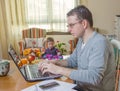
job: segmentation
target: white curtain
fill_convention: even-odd
[[[3,58],[8,58],[8,54],[7,56],[8,52],[7,53],[9,45],[10,44],[12,44],[14,48],[18,51],[18,42],[21,38],[21,30],[25,28],[26,27],[24,13],[25,15],[24,10],[25,10],[24,7],[24,0],[0,0],[0,22],[1,20],[0,24],[1,22],[0,27],[0,43],[2,47]]]
[[[7,53],[7,49],[5,48],[7,48],[6,44],[7,46],[7,41],[6,36],[7,38],[7,32],[4,32],[4,30],[7,30],[7,27],[5,27],[6,25],[6,20],[5,22],[6,17],[4,15],[5,11],[4,13],[5,9],[4,7],[3,9],[4,5],[4,0],[0,0],[0,43],[1,47],[0,54],[1,52],[3,57],[1,58],[7,58],[8,56],[3,54]]]
[[[34,27],[32,26],[43,28],[50,32],[51,31],[58,31],[67,32],[66,23],[66,13],[71,9],[77,5],[79,4],[79,0],[68,0],[70,1],[66,0],[24,0],[25,2],[25,9],[26,21],[27,23],[30,27]]]

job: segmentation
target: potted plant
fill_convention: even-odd
[[[62,42],[58,41],[57,42],[55,45],[56,49],[57,47],[58,49],[61,53],[63,55],[67,53],[66,46],[66,44]]]

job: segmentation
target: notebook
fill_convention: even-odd
[[[63,75],[58,74],[46,73],[43,75],[42,76],[42,71],[41,73],[39,69],[38,71],[38,64],[31,64],[33,65],[29,64],[21,67],[18,66],[18,62],[20,61],[20,57],[19,56],[11,44],[9,47],[9,48],[8,52],[11,57],[16,65],[18,69],[26,81],[32,82],[37,81],[51,79],[58,78],[62,76]]]

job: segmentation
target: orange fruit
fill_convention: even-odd
[[[22,58],[21,61],[22,64],[25,65],[23,64],[28,64],[28,62],[27,58]]]

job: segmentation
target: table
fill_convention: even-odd
[[[23,89],[35,84],[39,82],[41,81],[35,82],[29,82],[25,81],[25,80],[22,76],[20,72],[18,70],[16,66],[12,60],[10,62],[10,70],[7,76],[3,77],[0,77],[0,91],[21,91]],[[72,83],[73,81],[68,78],[66,80],[62,80],[61,78],[56,79],[59,80]]]

